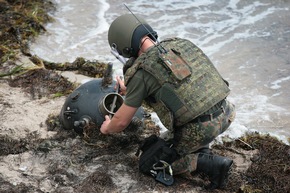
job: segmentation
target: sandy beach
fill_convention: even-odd
[[[23,47],[19,46],[13,49],[17,54],[5,60],[7,44],[1,48],[0,81],[0,192],[65,192],[69,193],[82,192],[209,192],[203,188],[209,182],[207,178],[199,174],[176,176],[174,185],[167,187],[157,182],[151,177],[140,173],[138,169],[138,159],[135,155],[139,143],[144,137],[159,130],[158,126],[149,118],[144,120],[143,126],[133,124],[125,132],[114,135],[104,136],[97,130],[90,130],[88,135],[80,135],[72,130],[64,130],[59,120],[59,114],[64,103],[69,94],[81,84],[83,80],[87,80],[103,77],[85,75],[75,70],[67,70],[53,69],[51,63],[39,59],[38,63],[29,53],[29,49],[18,49]],[[237,139],[230,139],[225,136],[222,142],[216,141],[212,144],[213,152],[222,155],[230,157],[235,161],[226,189],[211,191],[220,193],[235,192],[245,193],[256,192],[289,192],[290,188],[288,183],[290,179],[290,150],[289,146],[268,135],[259,135],[259,133],[252,133]],[[2,12],[1,20],[11,13],[12,9],[23,5],[19,3],[11,4],[5,0],[0,0],[0,6],[7,8],[8,12]],[[0,35],[2,39],[8,35],[15,36],[10,27],[2,27]],[[21,70],[12,74],[8,74],[18,66],[22,66]],[[11,49],[15,43],[11,42]],[[69,67],[74,63],[67,63]]]

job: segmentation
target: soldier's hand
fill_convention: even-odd
[[[117,83],[115,87],[116,91],[119,86],[119,90],[118,93],[122,95],[125,95],[126,93],[126,87],[124,83],[124,81],[123,81],[121,76],[118,76],[116,77]]]
[[[100,132],[104,134],[108,134],[109,133],[107,129],[108,124],[112,121],[111,120],[109,116],[107,115],[105,115],[105,120],[101,126],[100,131]]]

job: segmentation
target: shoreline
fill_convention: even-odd
[[[135,130],[130,130],[122,134],[105,138],[98,135],[98,131],[91,131],[94,135],[88,140],[71,130],[63,130],[59,122],[58,115],[67,96],[86,76],[79,75],[80,79],[74,77],[75,69],[68,73],[72,79],[68,80],[63,75],[68,72],[55,73],[56,69],[47,69],[48,64],[42,60],[32,60],[28,49],[19,49],[23,54],[15,55],[5,62],[1,62],[1,68],[6,73],[17,66],[21,65],[31,69],[20,75],[21,71],[0,79],[0,102],[1,116],[0,139],[1,149],[0,153],[1,165],[0,180],[1,192],[112,192],[128,191],[139,192],[206,192],[202,186],[208,181],[195,176],[184,176],[190,180],[180,177],[176,177],[176,182],[173,186],[167,187],[157,183],[153,178],[138,173],[138,159],[133,155],[137,148],[137,143],[141,138],[137,136]],[[229,180],[229,184],[226,189],[213,192],[263,192],[267,191],[276,192],[289,189],[290,171],[290,147],[271,136],[253,133],[247,136],[247,134],[236,140],[229,140],[224,139],[222,144],[216,144],[212,146],[214,152],[220,155],[224,155],[234,159],[234,170]],[[148,120],[149,124],[145,128],[151,132],[157,131],[158,127]],[[9,86],[8,81],[17,80],[16,87]],[[69,91],[56,96],[58,88]],[[54,78],[64,81],[54,85]],[[68,67],[73,64],[79,64],[81,60],[76,60],[77,62],[68,63]],[[2,6],[8,3],[2,0]],[[97,63],[90,63],[97,68]],[[93,78],[98,78],[96,71]],[[44,82],[44,76],[49,82]],[[55,90],[50,90],[52,85]],[[14,35],[12,30],[10,36]],[[20,6],[16,2],[15,6]],[[19,46],[14,52],[18,51]]]

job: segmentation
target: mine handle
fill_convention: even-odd
[[[110,112],[112,112],[113,114],[113,112],[115,108],[117,99],[117,94],[116,96],[114,96],[113,102],[111,106]],[[118,95],[120,88],[120,84],[119,84],[116,90],[116,92]],[[112,113],[111,115],[110,113],[109,117],[112,118]],[[122,77],[119,78],[122,80]]]

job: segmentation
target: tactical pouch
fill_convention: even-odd
[[[168,52],[166,53],[161,53],[160,52],[159,57],[163,62],[164,66],[169,70],[178,81],[181,81],[187,77],[191,75],[191,70],[189,66],[185,60],[181,57],[180,53],[173,49],[168,49]]]
[[[166,185],[172,185],[174,181],[173,178],[173,173],[170,164],[178,158],[176,150],[172,147],[172,143],[168,143],[164,140],[160,138],[155,135],[151,135],[150,137],[146,138],[140,146],[135,156],[139,156],[140,152],[141,149],[142,153],[139,160],[139,170],[143,173],[148,175],[152,175],[156,180]]]

